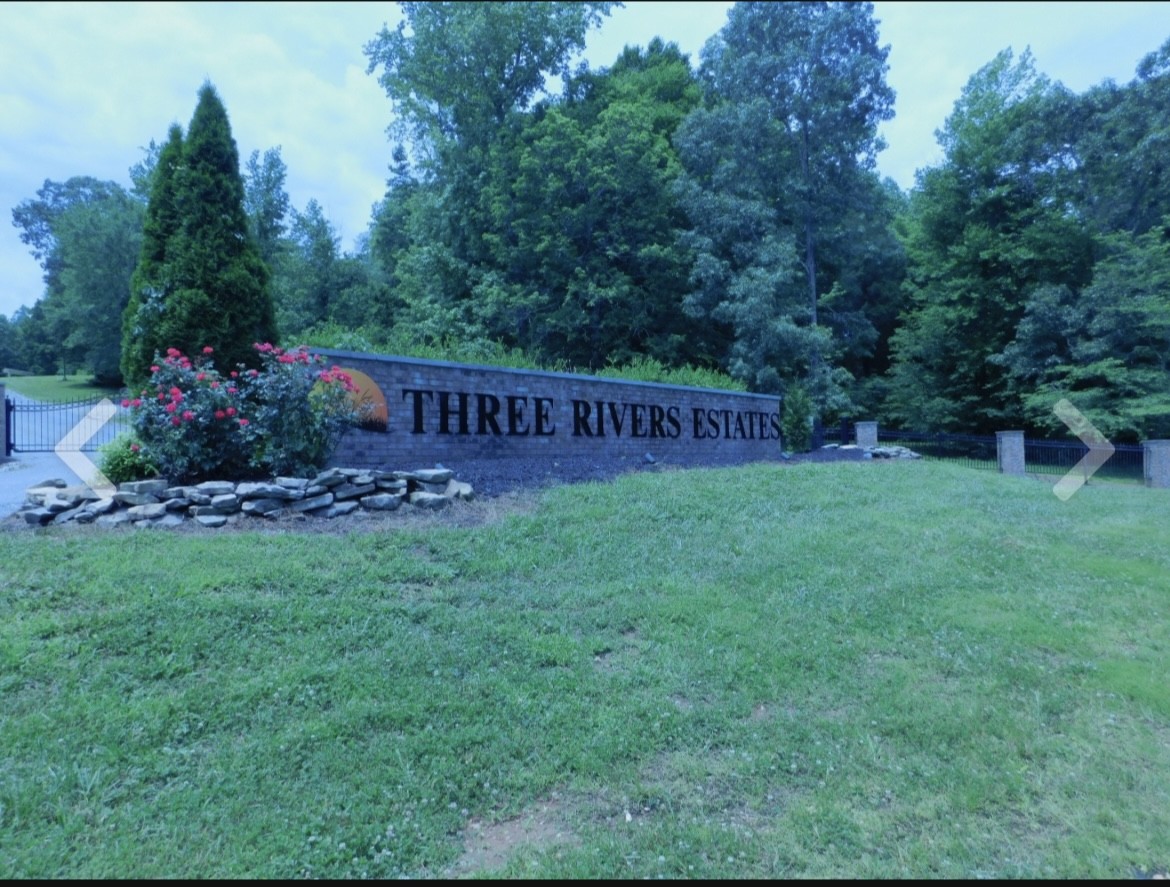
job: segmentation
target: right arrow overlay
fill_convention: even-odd
[[[1065,502],[1082,487],[1094,473],[1104,465],[1115,451],[1115,447],[1091,424],[1087,418],[1066,399],[1061,399],[1054,407],[1054,412],[1089,449],[1088,453],[1064,476],[1053,487],[1054,494]]]

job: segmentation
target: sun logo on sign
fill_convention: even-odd
[[[361,416],[358,426],[369,431],[388,432],[388,406],[382,390],[370,376],[360,371],[350,368],[343,369],[350,376],[356,389],[352,395]]]

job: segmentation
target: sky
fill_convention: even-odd
[[[372,206],[383,196],[392,146],[386,134],[393,112],[375,74],[367,74],[363,47],[401,17],[397,4],[336,2],[130,3],[30,3],[0,2],[0,313],[10,317],[21,306],[31,306],[43,293],[42,271],[10,222],[13,207],[34,197],[45,181],[87,175],[129,186],[128,171],[151,140],[162,142],[172,121],[188,126],[202,82],[210,80],[226,106],[241,159],[279,145],[288,173],[286,189],[297,210],[316,198],[348,251],[368,226]],[[916,171],[941,161],[934,133],[942,126],[967,80],[1002,49],[1031,49],[1037,70],[1079,93],[1107,79],[1129,83],[1140,60],[1170,38],[1170,5],[1163,2],[874,2],[880,44],[890,46],[887,82],[896,91],[895,118],[881,127],[888,148],[878,156],[878,171],[908,190]],[[702,45],[724,25],[730,2],[635,2],[615,10],[589,37],[583,58],[593,69],[611,65],[625,45],[646,45],[654,35],[676,43],[697,67]]]

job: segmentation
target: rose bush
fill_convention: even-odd
[[[340,439],[346,428],[360,420],[353,396],[356,390],[351,377],[337,366],[326,368],[322,357],[311,355],[304,345],[287,351],[267,343],[256,344],[262,360],[262,369],[246,371],[240,378],[250,412],[241,427],[241,435],[251,443],[253,463],[273,475],[297,475],[320,468]]]
[[[321,467],[347,426],[361,419],[350,393],[355,389],[349,376],[336,367],[326,368],[323,360],[302,348],[286,351],[266,343],[255,344],[264,364],[262,370],[238,368],[225,376],[213,366],[211,347],[193,360],[173,347],[151,367],[151,379],[139,396],[122,401],[130,410],[135,442],[163,475],[178,482],[213,477],[239,477],[306,472]]]

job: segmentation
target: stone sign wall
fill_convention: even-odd
[[[703,459],[726,463],[776,458],[781,451],[780,398],[773,396],[601,378],[583,375],[498,368],[326,349],[312,349],[330,362],[352,373],[371,409],[370,427],[348,431],[332,460],[338,464],[374,468],[436,463],[457,464],[460,459],[555,458],[573,456],[636,458],[648,453],[657,459]]]

